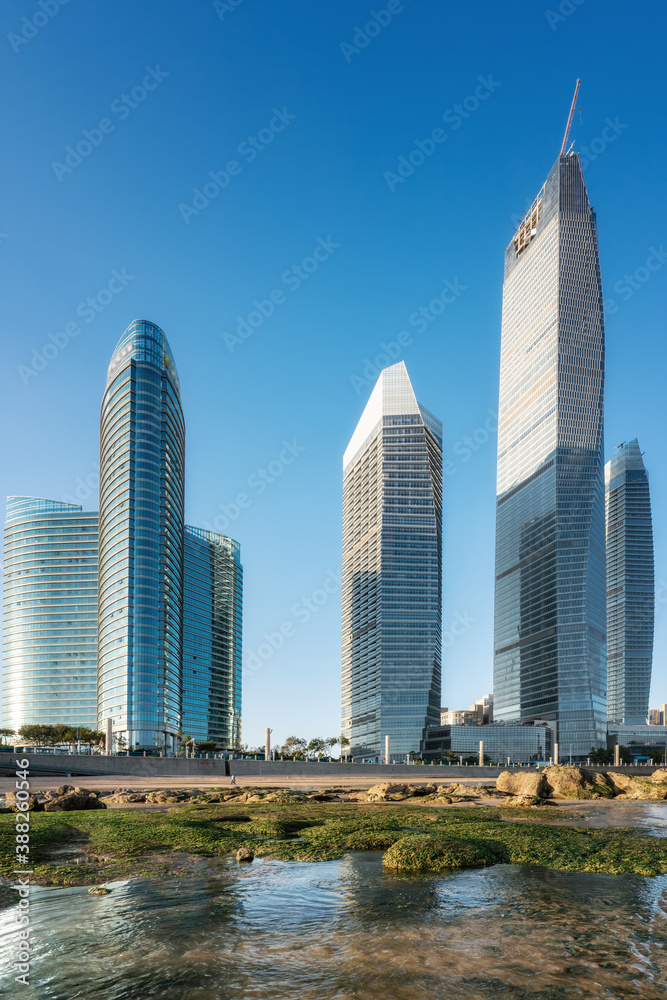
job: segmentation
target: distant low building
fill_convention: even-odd
[[[548,760],[553,756],[553,728],[546,724],[514,722],[510,723],[492,723],[481,727],[477,725],[447,725],[425,729],[421,753],[422,758],[428,762],[441,761],[449,751],[463,756],[478,754],[480,740],[484,741],[484,754],[490,758],[492,763],[504,764],[508,758],[515,763],[531,763]]]
[[[450,710],[446,707],[440,707],[440,726],[457,725],[470,726],[487,725],[493,722],[493,694],[487,694],[470,706],[468,710]]]
[[[634,725],[610,724],[608,726],[607,741],[608,749],[612,749],[617,743],[625,747],[630,751],[634,758],[643,757],[648,757],[658,754],[662,754],[667,762],[667,724]]]
[[[662,704],[659,709],[649,709],[648,714],[648,724],[654,726],[667,725],[667,704]]]

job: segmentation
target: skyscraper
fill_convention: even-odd
[[[178,379],[173,356],[163,330],[146,320],[135,320],[124,333],[111,357],[101,411],[100,452],[100,555],[99,559],[98,716],[100,728],[112,716],[114,732],[126,739],[129,746],[150,746],[158,741],[170,745],[181,726],[181,670],[183,631],[184,445],[185,432]]]
[[[241,710],[242,626],[242,570],[239,544],[230,538],[203,529],[185,526],[182,712],[182,731],[198,741],[215,741],[228,747],[238,745],[240,738]]]
[[[644,725],[647,719],[652,667],[655,589],[652,520],[648,476],[637,439],[620,445],[605,467],[607,551],[607,659],[608,681],[608,721],[615,724]]]
[[[85,512],[77,505],[33,497],[8,497],[4,549],[3,675],[2,726],[16,731],[25,724],[66,724],[97,728],[97,565],[98,517],[96,512]]]
[[[440,722],[441,632],[442,424],[416,400],[404,362],[383,369],[343,457],[343,633],[342,656],[342,731],[351,741],[351,754],[356,757],[378,756],[384,752],[384,737],[389,735],[392,756],[398,757],[419,749],[424,727]]]
[[[604,323],[595,213],[589,203],[579,156],[560,155],[506,250],[503,298],[497,487],[495,619],[494,714],[495,720],[538,719],[555,722],[562,752],[583,756],[606,741],[605,600],[605,549],[603,463]]]

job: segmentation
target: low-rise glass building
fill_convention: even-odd
[[[484,754],[490,757],[492,763],[504,764],[508,758],[515,763],[532,763],[550,760],[553,755],[553,731],[550,726],[530,723],[515,722],[484,725],[459,725],[430,727],[425,730],[421,754],[423,759],[428,762],[440,761],[448,750],[463,755],[478,754],[480,741],[484,741]]]
[[[184,544],[182,709],[182,732],[198,741],[212,741],[230,748],[239,746],[241,719],[242,621],[242,571],[239,543],[228,537],[186,525]]]
[[[8,497],[4,542],[3,675],[2,727],[17,730],[24,724],[63,724],[97,729],[97,642],[98,512],[85,512],[77,505],[33,497]]]

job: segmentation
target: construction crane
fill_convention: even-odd
[[[564,136],[559,156],[565,155],[565,154],[575,108],[581,80],[578,78],[576,82],[575,91],[570,109]]]

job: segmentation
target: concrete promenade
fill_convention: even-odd
[[[236,775],[238,784],[310,788],[320,788],[334,785],[349,788],[363,788],[382,781],[425,783],[430,781],[478,784],[493,783],[504,768],[495,766],[395,765],[310,762],[194,759],[29,753],[20,752],[19,759],[28,759],[33,785],[45,788],[58,785],[70,775],[74,784],[93,784],[101,789],[132,785],[144,788],[177,787],[214,787],[229,784],[231,774]],[[15,755],[3,752],[0,756],[0,792],[14,788]],[[606,765],[591,769],[601,771],[619,770],[627,774],[650,775],[656,766],[630,766],[616,768]],[[520,772],[529,768],[509,768]]]

